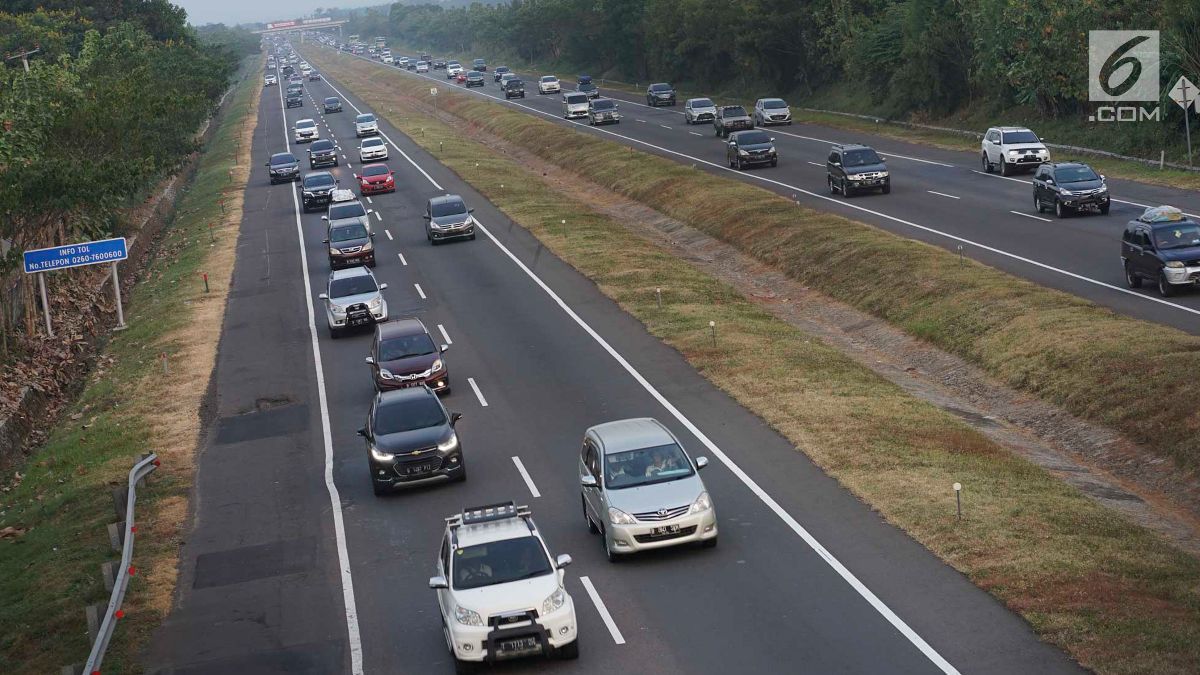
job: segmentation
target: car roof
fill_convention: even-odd
[[[602,452],[606,455],[635,449],[651,447],[676,442],[674,438],[662,424],[653,418],[636,418],[603,423],[589,428],[588,433],[600,439]]]
[[[374,114],[370,113],[362,113],[356,116],[356,121],[360,121],[368,117],[373,119],[375,118]]]
[[[844,151],[851,150],[863,150],[861,149],[873,150],[873,148],[866,145],[854,143],[848,143],[844,144],[837,144],[833,145],[833,149]]]
[[[1003,126],[1001,127],[995,127],[996,130],[1003,132],[1010,132],[1031,131],[1028,127],[1007,126]]]
[[[784,102],[783,99],[776,97],[768,97],[759,99],[759,102],[771,102],[775,101]]]
[[[363,266],[356,266],[354,267],[331,271],[330,276],[330,281],[351,278],[367,276],[373,276],[369,269]]]
[[[314,125],[317,123],[311,118],[305,118],[297,120],[296,125],[298,126],[302,124],[307,123]]]
[[[542,81],[553,80],[557,80],[556,76],[550,75],[545,75],[540,78]]]
[[[315,140],[310,146],[310,149],[324,149],[328,147],[333,147],[334,144],[332,140],[327,138]]]
[[[1047,163],[1052,169],[1077,167],[1092,168],[1084,162],[1070,161],[1064,161],[1062,162],[1055,162]]]
[[[377,324],[377,332],[379,337],[383,339],[399,336],[404,336],[415,335],[424,333],[427,334],[428,330],[420,319],[413,317],[408,318],[394,319],[382,324]]]
[[[686,103],[691,103],[697,101],[708,101],[711,105],[712,99],[705,97],[696,97],[687,99]]]

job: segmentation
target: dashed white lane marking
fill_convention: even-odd
[[[426,295],[420,285],[414,282],[414,286],[419,295],[421,299],[426,299]]]
[[[1053,220],[1046,218],[1013,210],[1010,210],[1010,213],[1028,218],[1035,219],[1040,221],[1049,222]]]
[[[702,134],[693,131],[689,131],[690,134],[696,136],[702,136]]]
[[[659,124],[661,125],[658,125],[662,128],[667,129],[672,129],[672,127],[668,125]]]
[[[477,397],[482,407],[488,407],[488,404],[482,393],[480,389],[473,378],[467,378],[468,383],[473,390]]]
[[[617,645],[625,644],[625,640],[603,601],[597,592],[589,577],[581,575],[580,580],[602,619],[609,631],[612,638]]]
[[[940,192],[929,190],[927,190],[928,193],[940,196],[957,200],[961,198],[960,197]]]
[[[825,165],[816,162],[808,161],[807,163],[811,165],[820,167],[824,167]]]
[[[394,240],[393,236],[390,232],[389,230],[385,229],[384,232],[387,237],[390,241]]]
[[[540,498],[541,495],[535,484],[518,456],[512,456],[511,458],[516,466],[517,469],[534,498]]]
[[[382,217],[379,211],[374,211],[374,214],[381,223],[382,221]]]
[[[368,202],[368,204],[373,204],[371,197],[367,196],[366,199]]]
[[[398,252],[398,256],[402,264],[402,265],[407,266],[408,264],[403,254]]]
[[[449,337],[448,333],[442,324],[437,324],[437,326],[442,335],[444,340],[447,345],[453,345],[453,340]]]

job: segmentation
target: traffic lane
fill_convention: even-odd
[[[758,420],[703,381],[697,384],[695,371],[674,352],[659,357],[654,350],[663,347],[636,322],[618,309],[600,315],[614,323],[602,331],[625,354],[652,354],[648,361],[637,365],[679,405],[698,399],[689,414],[696,419],[714,419],[714,409],[730,409],[742,417],[739,423],[722,424],[719,428],[706,428],[723,447],[754,448],[738,461],[753,465],[755,478],[791,513],[824,514],[833,508],[832,516],[808,524],[830,551],[863,552],[863,557],[850,557],[854,571],[868,586],[887,585],[879,594],[928,640],[932,633],[940,637],[934,647],[961,654],[963,662],[983,661],[1001,672],[1045,669],[1071,671],[1074,666],[1059,652],[1039,643],[1026,624],[933,557],[927,551],[878,519]],[[560,295],[591,322],[593,307],[610,307],[608,299],[596,299],[594,284],[568,269],[555,268],[556,259],[546,256],[538,242],[521,228],[492,228],[514,252],[549,280]],[[438,180],[449,180],[450,173],[401,136],[392,136]],[[686,445],[699,455],[695,438],[677,428]],[[907,577],[897,584],[897,571]],[[674,426],[669,416],[656,415]]]
[[[586,395],[594,397],[601,393],[600,377],[613,380],[613,392],[605,398],[623,402],[624,410],[613,410],[612,417],[641,416],[653,401],[629,399],[627,379],[605,367],[597,373],[579,372],[579,363],[595,362],[594,347],[585,344],[582,355],[567,354],[563,344],[547,339],[547,344],[539,348],[521,348],[514,354],[491,359],[492,369],[507,367],[509,372],[493,375],[488,379],[506,383],[497,396],[489,392],[489,401],[516,400],[522,408],[504,417],[514,420],[540,419],[539,430],[552,421],[559,428],[549,441],[534,436],[522,423],[514,439],[531,450],[526,463],[535,476],[538,466],[558,464],[558,472],[576,492],[566,497],[555,508],[556,517],[548,526],[545,515],[538,520],[549,533],[562,524],[561,514],[570,514],[566,531],[585,534],[577,506],[577,454],[551,450],[550,457],[539,457],[538,448],[574,448],[584,427],[607,418],[594,418],[588,411],[605,408],[602,401],[595,404],[578,403],[565,410],[554,409],[561,401]],[[511,307],[485,293],[481,298],[480,289],[503,289],[508,283],[492,277],[477,279],[464,279],[464,271],[479,272],[499,264],[494,276],[503,277],[512,275],[512,267],[492,255],[488,265],[436,265],[429,269],[456,270],[449,279],[429,285],[447,294],[459,290],[465,294],[454,303],[461,324],[465,315],[478,320],[493,350],[510,344],[521,345],[530,341],[529,335],[552,336],[564,333],[561,314],[548,312],[536,302]],[[812,623],[830,631],[828,635],[818,633],[816,660],[824,659],[857,672],[878,671],[878,661],[857,662],[855,650],[843,653],[843,636],[854,635],[880,646],[880,652],[890,654],[889,663],[895,668],[927,673],[931,664],[913,650],[893,628],[877,617],[863,617],[861,611],[872,611],[845,587],[829,577],[825,584],[838,598],[830,603],[839,608],[859,602],[862,606],[860,610],[845,612],[848,624],[814,616]],[[752,499],[747,506],[755,519],[769,523],[762,527],[778,529],[775,539],[779,540],[790,571],[812,565],[806,577],[818,579],[831,574],[826,564],[810,550],[799,550],[803,546],[795,537],[785,538],[782,526]],[[655,601],[646,606],[639,602],[623,602],[623,598],[655,598],[654,589],[663,583],[659,578],[638,592],[622,594],[622,599],[609,604],[615,615],[628,619],[631,612],[657,614],[652,620],[636,623],[647,626],[678,624],[677,612],[667,603]],[[754,583],[761,583],[762,572],[751,565],[740,568],[747,571],[745,579],[739,579],[714,560],[709,574],[714,587],[721,587],[720,581],[742,581],[749,593],[769,592],[769,588],[753,589]],[[720,671],[746,666],[747,657],[731,655],[726,649],[705,655],[703,650],[691,650],[701,656],[688,671],[720,664]],[[427,253],[442,258],[447,247],[439,247],[436,254],[427,246],[419,246],[424,236],[410,229],[398,241],[412,240],[408,257],[417,261]],[[771,644],[753,645],[765,670],[788,656],[772,648]],[[570,386],[555,386],[542,381],[533,382],[527,377],[530,372],[552,373],[579,382]],[[722,621],[749,629],[763,613],[757,610],[742,617],[727,612]],[[712,627],[706,624],[687,627],[681,640],[665,634],[662,639],[669,644],[686,643],[686,635]],[[500,339],[494,334],[505,325],[515,326],[512,339]],[[604,565],[596,540],[592,539],[589,556]],[[803,604],[797,588],[795,597],[783,599],[783,605]],[[912,654],[908,665],[895,653],[900,649]],[[505,438],[504,433],[489,426],[488,437]],[[747,644],[757,637],[747,634],[740,638]],[[498,213],[491,213],[494,223],[503,220]],[[457,246],[471,247],[471,241]],[[526,298],[526,291],[514,295]],[[596,579],[604,587],[602,575]],[[724,627],[735,633],[739,629]]]
[[[1104,264],[1117,258],[1117,234],[1108,242],[1091,236],[1080,241],[1057,232],[1047,236],[1043,231],[1026,238],[1012,238],[1011,231],[1021,219],[1045,225],[1045,220],[1014,214],[1010,204],[1001,197],[993,202],[996,213],[982,220],[976,204],[965,204],[969,211],[935,222],[926,217],[923,203],[914,213],[898,213],[890,203],[877,208],[841,198],[824,199],[824,180],[816,186],[802,185],[784,157],[779,169],[725,172],[723,155],[711,150],[687,152],[682,144],[701,140],[688,134],[685,141],[653,124],[613,125],[596,132],[611,139],[678,162],[687,162],[690,156],[718,166],[696,162],[697,167],[718,175],[736,174],[739,178],[789,197],[795,194],[804,204],[827,211],[835,203],[850,217],[906,237],[914,238],[956,253],[960,244],[965,254],[984,263],[1142,319],[1163,323],[1190,332],[1200,331],[1200,294],[1186,293],[1165,302],[1155,296],[1153,289],[1127,290],[1119,263]],[[1060,265],[1059,250],[1068,251],[1079,260],[1074,269]],[[1025,247],[1025,254],[1012,250],[1013,239]],[[1095,217],[1111,224],[1115,216]],[[689,156],[681,158],[675,151]],[[1028,195],[1022,203],[1032,201]],[[995,179],[988,175],[981,180]]]

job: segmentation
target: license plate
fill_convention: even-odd
[[[680,528],[678,524],[674,524],[672,525],[667,525],[653,528],[651,532],[653,536],[659,536],[679,533]]]
[[[498,646],[500,651],[506,654],[520,654],[529,652],[540,651],[540,645],[536,637],[528,637],[518,639],[502,641]]]
[[[349,317],[347,323],[351,326],[356,326],[363,325],[369,322],[371,318],[369,314],[364,314],[360,315],[356,315]]]
[[[423,463],[407,466],[405,466],[403,470],[405,475],[413,476],[414,475],[420,475],[430,473],[433,469],[433,463]]]

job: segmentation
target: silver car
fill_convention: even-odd
[[[614,562],[622,555],[646,550],[697,542],[708,548],[717,545],[718,530],[714,504],[697,472],[708,464],[706,457],[690,458],[677,440],[665,426],[650,417],[609,422],[586,430],[581,452],[579,470],[584,515],[590,532],[600,532],[607,558]]]
[[[569,92],[562,95],[562,105],[564,117],[570,119],[588,116],[588,104],[590,99],[586,93],[574,92]]]
[[[714,102],[707,98],[691,98],[686,101],[684,108],[685,122],[688,124],[695,124],[710,123],[715,119],[716,109]]]
[[[387,304],[382,295],[382,291],[388,287],[386,283],[378,284],[370,269],[363,267],[353,267],[345,270],[334,270],[330,275],[326,292],[318,296],[325,304],[327,322],[331,337],[336,339],[347,329],[381,323],[387,320],[388,314]]]
[[[753,115],[756,126],[765,126],[781,124],[792,125],[792,119],[788,105],[780,98],[763,98],[756,101]]]

